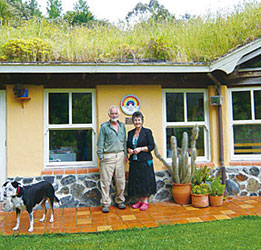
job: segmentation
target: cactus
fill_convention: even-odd
[[[177,143],[176,138],[175,136],[171,136],[172,161],[172,163],[170,164],[164,160],[161,156],[158,151],[157,146],[155,146],[154,152],[156,156],[168,169],[172,177],[173,183],[180,183],[184,184],[187,183],[191,183],[193,177],[195,172],[196,166],[197,151],[196,148],[196,141],[198,138],[199,129],[197,125],[195,125],[192,130],[191,141],[191,160],[189,165],[188,143],[188,135],[185,131],[183,134],[182,145],[181,149],[177,147]]]

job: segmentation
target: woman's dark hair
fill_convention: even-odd
[[[144,120],[144,117],[142,113],[138,111],[137,111],[133,113],[132,116],[132,122],[134,122],[134,120],[136,117],[140,117],[142,121],[143,124]]]

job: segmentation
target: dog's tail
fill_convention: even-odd
[[[60,201],[54,194],[54,202],[60,203]]]

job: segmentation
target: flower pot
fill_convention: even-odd
[[[224,205],[223,204],[223,199],[224,195],[220,195],[222,196],[209,196],[210,207],[211,206],[216,207]]]
[[[209,199],[208,194],[191,194],[192,200],[192,206],[199,208],[201,208],[208,207],[209,205]]]
[[[172,192],[173,197],[176,203],[179,204],[186,205],[184,204],[189,204],[191,201],[191,183],[183,184],[173,183]]]

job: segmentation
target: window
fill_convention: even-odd
[[[231,129],[233,150],[232,151],[232,158],[239,159],[249,158],[251,159],[256,158],[260,159],[261,151],[261,88],[245,88],[237,89],[239,88],[230,90],[231,112],[231,122],[232,126]]]
[[[95,92],[92,90],[46,90],[45,95],[45,162],[47,167],[58,166],[71,166],[69,167],[85,165],[86,166],[90,165],[94,163],[94,147],[96,122],[95,121]]]
[[[173,134],[177,139],[178,147],[181,147],[183,132],[187,132],[190,138],[192,128],[196,123],[199,127],[199,135],[197,143],[198,160],[207,160],[209,157],[209,149],[208,137],[207,130],[208,132],[207,113],[207,92],[204,90],[198,90],[190,89],[188,90],[164,90],[163,93],[164,127],[164,135],[165,143],[164,141],[165,155],[167,158],[171,158],[171,150],[170,139]]]

